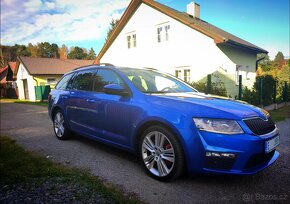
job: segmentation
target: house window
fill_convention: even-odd
[[[185,69],[184,72],[184,81],[188,83],[190,82],[190,69]]]
[[[188,66],[185,66],[181,67],[177,67],[179,68],[175,70],[175,76],[180,79],[188,83],[190,83],[191,78],[190,77],[190,70]]]
[[[161,39],[162,27],[158,27],[157,30],[157,42],[160,43],[161,41]]]
[[[47,78],[47,83],[48,85],[53,84],[57,83],[56,82],[56,79],[54,78]]]
[[[131,36],[129,34],[127,37],[127,46],[129,50],[131,47]]]
[[[133,47],[136,47],[136,34],[133,34],[132,37],[133,43]]]
[[[250,80],[249,70],[249,66],[246,66],[246,79],[249,80]]]
[[[170,25],[167,23],[163,23],[165,24],[159,24],[157,27],[157,42],[160,43],[163,41],[169,41],[169,35]]]
[[[130,32],[132,33],[128,33],[127,36],[127,48],[130,49],[136,47],[137,45],[136,33]]]
[[[166,25],[165,28],[165,40],[168,41],[169,39],[169,33],[170,25]]]
[[[182,78],[181,70],[175,70],[175,76],[180,79]]]
[[[236,72],[235,77],[236,85],[239,85],[239,79],[240,71],[242,67],[242,65],[236,65]]]

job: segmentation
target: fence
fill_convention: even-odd
[[[285,81],[280,81],[276,80],[271,76],[267,76],[257,77],[253,87],[246,86],[248,85],[243,83],[243,79],[242,75],[236,76],[219,76],[216,74],[209,74],[206,79],[201,82],[195,83],[194,81],[191,85],[198,90],[205,93],[210,94],[225,96],[236,99],[245,101],[251,104],[256,105],[263,107],[274,103],[278,103],[290,101],[290,84]]]

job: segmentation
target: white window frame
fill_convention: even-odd
[[[135,31],[131,31],[133,32],[126,33],[126,39],[127,49],[129,49],[136,48],[137,46],[137,35]]]
[[[57,82],[56,78],[48,78],[46,79],[47,83],[45,84],[50,85],[56,84],[56,80]],[[49,83],[49,81],[50,81],[50,82]]]
[[[187,83],[191,83],[191,67],[189,66],[179,66],[181,67],[176,67],[174,68],[175,72],[175,76],[180,79],[186,82]],[[185,74],[188,73],[187,75]]]
[[[169,41],[170,37],[170,23],[168,22],[163,22],[165,23],[161,23],[156,25],[157,37],[157,43],[161,43],[164,42]]]
[[[241,68],[242,70],[242,65],[236,65],[236,69],[235,78],[236,85],[239,85],[239,77],[241,69],[240,71]]]

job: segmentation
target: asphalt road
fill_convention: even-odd
[[[124,151],[113,148],[94,141],[79,137],[66,141],[59,141],[54,135],[51,122],[48,117],[46,108],[37,106],[9,103],[1,103],[1,135],[5,135],[11,137],[28,150],[40,152],[54,161],[79,168],[88,169],[92,174],[101,178],[106,182],[113,185],[129,194],[135,194],[142,200],[149,203],[172,203],[221,202],[244,201],[276,201],[289,203],[290,199],[290,118],[277,124],[280,129],[280,133],[281,143],[278,149],[281,155],[277,162],[272,166],[257,174],[251,176],[207,175],[196,175],[192,176],[186,175],[176,181],[169,183],[163,183],[150,178],[145,174],[140,165],[136,156]]]

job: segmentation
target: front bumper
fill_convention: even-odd
[[[197,138],[196,136],[193,143],[192,141],[193,148],[191,148],[189,159],[187,162],[189,172],[195,173],[234,174],[253,174],[264,169],[275,162],[279,156],[279,152],[274,149],[268,153],[265,152],[265,142],[279,135],[277,128],[272,132],[263,136],[257,136],[249,134],[232,135],[228,135],[199,131],[196,132]]]

